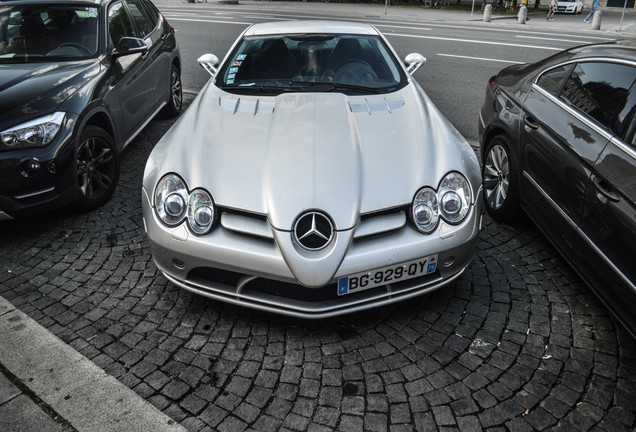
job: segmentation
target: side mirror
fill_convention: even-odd
[[[144,54],[147,53],[149,48],[143,40],[139,38],[129,37],[124,37],[120,39],[120,40],[116,48],[111,54],[115,57],[120,57],[140,53]]]
[[[418,53],[412,53],[405,56],[405,61],[407,68],[407,74],[412,75],[422,64],[426,62],[426,58]]]
[[[213,54],[204,54],[197,59],[198,63],[213,77],[215,76],[218,70],[219,61],[218,57]]]

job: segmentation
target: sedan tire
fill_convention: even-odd
[[[81,134],[76,154],[76,166],[77,186],[79,190],[77,205],[84,210],[88,210],[96,208],[107,202],[114,192],[118,181],[120,165],[118,152],[113,139],[106,131],[99,127],[90,125],[86,127]]]
[[[486,147],[483,171],[484,198],[486,209],[493,219],[503,222],[512,222],[518,218],[520,211],[518,156],[505,136],[499,134],[489,141]]]
[[[181,112],[182,108],[182,83],[180,77],[180,72],[177,66],[173,64],[171,67],[170,76],[170,81],[169,98],[168,103],[164,109],[165,115],[169,117],[174,117],[178,116]]]

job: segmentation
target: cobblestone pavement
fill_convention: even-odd
[[[155,120],[124,153],[122,175],[114,198],[100,210],[80,215],[68,209],[27,220],[3,222],[0,226],[0,295],[189,430],[327,431],[487,430],[603,430],[610,431],[633,430],[636,423],[636,341],[618,326],[598,300],[529,223],[510,228],[487,219],[473,264],[456,283],[433,294],[387,308],[321,321],[305,321],[266,314],[218,303],[173,287],[155,268],[145,239],[140,207],[141,179],[146,156],[172,122]]]

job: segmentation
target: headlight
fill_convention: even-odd
[[[168,225],[175,225],[183,221],[186,214],[188,199],[187,189],[185,184],[181,178],[173,174],[168,174],[161,179],[156,188],[154,198],[157,213],[161,220]]]
[[[154,198],[155,210],[158,216],[167,226],[174,226],[180,224],[187,218],[188,226],[192,232],[198,235],[203,235],[210,231],[214,223],[215,217],[215,211],[214,202],[210,194],[206,191],[202,189],[197,189],[190,193],[188,193],[187,187],[184,181],[178,176],[174,174],[168,174],[161,178],[155,190]]]
[[[48,145],[55,137],[60,128],[65,117],[65,113],[61,112],[56,113],[27,122],[7,130],[0,132],[0,142],[7,148],[11,149],[18,148],[41,147]]]
[[[472,201],[470,185],[463,175],[453,172],[446,175],[440,183],[437,192],[429,187],[424,187],[417,192],[412,203],[412,219],[415,226],[419,231],[427,234],[433,232],[437,226],[440,217],[447,222],[451,224],[455,224],[459,223],[466,217],[470,210],[470,206]]]
[[[205,190],[197,189],[190,194],[188,206],[188,214],[187,218],[190,229],[196,234],[202,235],[208,232],[212,226],[214,219],[214,205],[211,197]]]
[[[438,198],[440,205],[440,212],[442,217],[448,222],[453,224],[461,222],[466,216],[470,210],[471,198],[471,190],[468,182],[460,173],[454,172],[447,175],[440,184],[438,191]]]
[[[426,187],[419,190],[414,198],[412,208],[412,218],[415,225],[418,230],[424,233],[430,233],[436,228],[439,218],[439,207],[436,193],[430,188]]]

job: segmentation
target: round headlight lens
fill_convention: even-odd
[[[161,179],[156,188],[154,199],[157,214],[162,221],[168,225],[175,225],[181,223],[185,217],[187,208],[188,197],[186,185],[181,178],[173,174],[168,174]]]
[[[215,211],[212,199],[208,192],[201,189],[197,189],[190,194],[188,206],[188,223],[190,228],[194,233],[199,235],[206,234],[211,228],[214,221]]]
[[[468,181],[460,173],[454,172],[447,175],[440,184],[438,192],[438,197],[440,204],[440,212],[442,217],[449,223],[459,223],[464,219],[470,210],[471,198],[471,190]]]
[[[420,231],[424,233],[429,233],[433,231],[437,225],[439,218],[439,207],[436,193],[430,188],[422,188],[416,193],[412,206],[412,217],[415,227]]]

